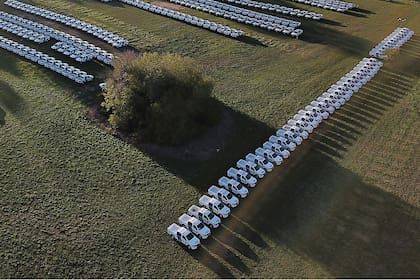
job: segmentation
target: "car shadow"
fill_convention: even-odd
[[[310,22],[302,20],[304,32],[300,37],[300,39],[306,42],[310,43],[319,44],[323,44],[331,46],[349,54],[353,55],[358,57],[363,56],[367,53],[372,46],[372,44],[369,40],[346,33],[333,28],[329,27],[317,22]]]
[[[234,277],[231,271],[215,257],[211,254],[209,252],[206,248],[202,247],[195,251],[190,250],[185,248],[184,246],[180,245],[181,249],[182,248],[195,259],[199,262],[207,267],[212,271],[219,277],[225,279],[230,279],[234,278]]]
[[[256,212],[239,214],[261,234],[278,244],[285,245],[297,254],[311,259],[325,267],[335,277],[341,278],[378,277],[415,277],[420,271],[417,260],[420,243],[417,237],[420,227],[418,218],[420,211],[378,187],[367,184],[357,175],[343,167],[330,156],[322,153],[314,145],[308,153],[287,172],[278,174],[269,184],[264,184],[264,191],[258,198],[260,206]]]

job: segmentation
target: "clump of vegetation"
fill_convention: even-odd
[[[212,97],[213,83],[203,75],[190,58],[169,54],[162,55],[155,53],[146,53],[141,56],[129,52],[116,61],[114,70],[106,82],[106,90],[103,105],[110,113],[109,122],[113,130],[118,131],[134,136],[137,141],[164,144],[181,144],[198,135],[217,123],[220,117],[220,108]]]

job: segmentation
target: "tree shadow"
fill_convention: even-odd
[[[5,119],[6,113],[0,106],[0,127],[4,125],[5,125]]]
[[[0,104],[4,110],[6,110],[9,112],[14,115],[18,115],[23,112],[24,113],[26,108],[26,104],[23,98],[7,83],[1,80],[0,81]]]
[[[9,73],[15,76],[20,77],[22,74],[17,64],[18,63],[18,59],[12,55],[7,51],[2,49],[0,49],[0,54],[1,60],[0,67],[0,71],[4,71]]]
[[[216,106],[220,106],[223,113],[222,119],[216,127],[212,128],[204,135],[183,146],[173,147],[166,147],[158,145],[142,144],[135,146],[149,156],[170,172],[178,176],[202,192],[206,192],[209,186],[216,183],[221,176],[225,175],[229,167],[235,166],[237,161],[248,153],[253,151],[259,146],[271,135],[276,131],[273,128],[240,112],[236,111],[217,100],[214,100]]]

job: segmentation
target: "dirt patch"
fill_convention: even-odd
[[[156,2],[152,2],[151,4],[164,8],[165,8],[177,11],[183,9],[183,7],[179,5],[171,3],[160,1],[154,1]]]

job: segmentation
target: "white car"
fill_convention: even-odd
[[[303,139],[298,135],[288,130],[282,129],[280,129],[276,131],[276,136],[281,137],[283,137],[287,139],[292,142],[293,142],[297,145],[299,145],[302,143]]]
[[[237,162],[236,166],[240,169],[260,178],[263,178],[265,174],[265,170],[262,168],[261,168],[256,164],[255,163],[246,161],[246,160],[241,159]]]
[[[256,164],[268,172],[271,172],[273,169],[273,164],[270,162],[265,158],[261,156],[250,153],[248,155],[247,153],[246,159],[247,161],[252,162]]]
[[[309,131],[310,130],[316,128],[319,126],[319,122],[313,118],[314,117],[298,114],[296,114],[293,119],[296,120],[298,120],[305,123],[311,127],[307,127]]]
[[[231,213],[230,208],[223,204],[222,202],[215,198],[207,196],[208,195],[204,195],[200,197],[199,201],[199,205],[203,206],[214,213],[224,218],[227,218],[230,214]]]
[[[299,110],[297,114],[305,116],[314,118],[317,123],[319,124],[323,120],[322,116],[317,113],[316,111],[308,110],[304,109],[306,110]]]
[[[296,126],[301,128],[308,132],[308,133],[312,133],[314,129],[312,126],[307,123],[300,120],[292,119],[288,121],[288,124],[292,126]]]
[[[211,196],[218,199],[224,203],[225,204],[233,208],[237,207],[239,204],[239,199],[230,192],[223,188],[220,188],[214,185],[213,185],[208,189],[207,193]]]
[[[211,233],[210,229],[206,226],[198,219],[187,214],[182,214],[178,219],[178,223],[191,231],[197,236],[203,239],[207,239],[210,235]]]
[[[301,128],[300,127],[288,125],[286,124],[285,126],[284,124],[282,128],[285,130],[287,130],[303,138],[303,139],[307,139],[309,137],[309,133]]]
[[[245,171],[236,169],[237,168],[230,167],[227,172],[227,176],[232,178],[250,187],[255,187],[257,180],[256,178],[250,175]]]
[[[243,198],[247,197],[249,192],[247,188],[245,187],[237,181],[233,179],[228,178],[224,176],[223,175],[220,179],[219,177],[218,183],[220,186],[233,193]]]
[[[258,148],[255,150],[255,154],[265,158],[272,163],[279,165],[281,164],[283,160],[282,157],[274,153],[273,151],[262,148]]]
[[[219,217],[215,215],[209,210],[203,207],[200,207],[196,205],[192,205],[188,210],[188,214],[196,218],[213,228],[218,228],[220,225],[221,221]]]
[[[284,156],[282,155],[285,159],[286,158],[290,155],[290,152],[294,151],[296,148],[296,144],[287,139],[288,138],[277,136],[278,135],[273,135],[269,137],[269,141],[273,143],[276,143],[280,145],[284,148],[288,150],[289,152],[288,154],[284,154]]]
[[[287,155],[287,157],[290,153],[280,145],[276,143],[270,142],[272,141],[268,141],[263,143],[263,148],[269,150],[273,151],[275,153],[283,158],[283,154]]]
[[[316,108],[319,108],[323,110],[328,114],[327,119],[329,115],[330,114],[334,113],[335,110],[336,109],[327,102],[323,101],[312,101],[310,104],[310,106],[312,106]],[[323,118],[325,115],[324,113]]]
[[[195,236],[188,230],[185,228],[174,223],[167,228],[167,232],[171,237],[172,239],[176,240],[181,243],[188,247],[189,249],[193,250],[197,249],[200,245],[200,239]]]

